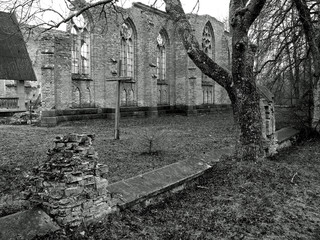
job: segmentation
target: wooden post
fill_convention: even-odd
[[[132,78],[130,77],[121,77],[121,61],[119,61],[119,68],[118,77],[107,78],[106,80],[109,81],[116,81],[116,95],[115,114],[115,121],[114,138],[115,140],[119,140],[120,138],[120,132],[119,128],[120,118],[120,105],[121,87],[121,82],[128,82],[132,81]]]
[[[116,91],[116,98],[115,115],[115,125],[114,138],[115,140],[119,140],[120,138],[119,126],[120,120],[120,84],[121,86],[120,81],[117,81]],[[121,61],[120,59],[118,66],[118,76],[121,77]]]
[[[119,128],[120,116],[120,81],[116,81],[117,87],[116,99],[115,116],[115,127],[114,138],[115,140],[119,140],[120,138]]]

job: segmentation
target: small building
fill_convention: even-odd
[[[27,49],[23,36],[21,32],[15,15],[10,13],[0,12],[0,113],[7,113],[25,111],[25,96],[26,98],[25,85],[25,81],[37,81]]]

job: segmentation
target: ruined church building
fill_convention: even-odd
[[[189,114],[205,111],[214,111],[229,106],[230,102],[224,89],[202,73],[188,57],[176,31],[174,23],[165,12],[150,7],[141,3],[134,3],[130,9],[106,9],[107,18],[100,15],[100,8],[96,8],[84,13],[70,22],[66,32],[55,30],[39,34],[39,30],[32,32],[27,41],[27,46],[38,82],[29,82],[33,93],[41,94],[42,126],[53,126],[62,121],[78,119],[82,116],[91,117],[112,117],[114,112],[116,97],[116,82],[110,80],[122,77],[127,77],[128,81],[120,83],[121,116],[157,116],[162,114],[179,112]],[[230,46],[231,42],[229,33],[224,30],[224,24],[212,17],[207,15],[202,16],[191,14],[187,16],[194,29],[194,33],[203,49],[209,56],[226,69],[230,69]]]

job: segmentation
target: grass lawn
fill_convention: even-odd
[[[224,159],[215,163],[210,175],[196,187],[177,194],[160,204],[140,210],[125,211],[109,217],[103,221],[71,231],[67,231],[67,237],[52,235],[42,239],[175,239],[255,239],[294,240],[299,239],[320,240],[320,140],[313,140],[282,152],[275,158],[257,162],[236,162],[231,159]],[[100,161],[109,165],[110,169],[109,180],[113,182],[190,157],[205,158],[214,150],[234,145],[234,132],[231,114],[188,117],[179,116],[154,119],[121,119],[121,141],[113,141],[113,121],[100,120],[66,123],[54,128],[44,128],[25,126],[0,126],[1,141],[0,174],[0,192],[5,194],[14,193],[23,189],[24,176],[37,164],[46,158],[46,150],[52,147],[54,136],[69,133],[97,133],[94,145],[100,156]],[[154,144],[152,148],[153,154],[147,154],[150,138]]]
[[[215,164],[210,176],[204,180],[196,187],[177,194],[162,203],[141,210],[125,211],[110,217],[94,225],[82,226],[78,229],[73,231],[68,231],[67,239],[165,239],[169,240],[176,239],[188,240],[195,239],[261,240],[320,240],[320,145],[319,141],[312,141],[283,152],[275,158],[258,162],[235,162],[231,159],[225,159]],[[44,239],[64,239],[52,234]]]
[[[185,117],[186,116],[169,116],[152,119],[121,119],[121,140],[113,140],[114,132],[114,121],[101,119],[86,121],[80,121],[64,123],[54,128],[48,128],[34,127],[27,125],[20,126],[0,125],[0,191],[5,194],[21,190],[23,186],[24,175],[30,174],[31,168],[42,162],[46,157],[46,151],[54,146],[53,141],[57,135],[61,135],[69,133],[95,133],[96,137],[93,145],[99,156],[99,162],[107,164],[109,168],[108,182],[115,182],[157,168],[191,157],[200,157],[222,147],[227,147],[234,144],[234,133],[232,125],[232,116],[230,112],[221,114]],[[151,154],[148,154],[151,140],[152,144]]]

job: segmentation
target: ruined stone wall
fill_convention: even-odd
[[[150,107],[157,107],[157,78],[153,78],[156,71],[152,66],[156,65],[157,57],[157,38],[161,30],[165,30],[168,37],[166,45],[166,52],[167,56],[166,61],[167,70],[166,75],[167,81],[163,83],[171,94],[175,76],[173,71],[174,63],[172,33],[172,23],[167,20],[167,15],[161,11],[146,9],[139,4],[135,4],[131,9],[121,9],[121,15],[108,9],[108,17],[109,21],[94,19],[95,23],[93,39],[93,54],[92,59],[93,69],[93,77],[95,82],[96,104],[102,107],[114,107],[115,103],[115,83],[104,80],[114,77],[113,72],[118,74],[120,55],[120,50],[121,36],[120,32],[121,26],[125,21],[130,23],[133,29],[134,49],[135,54],[134,63],[134,74],[132,83],[121,83],[121,92],[122,106],[126,106],[124,102],[130,103],[127,106]],[[170,94],[169,104],[174,104]],[[125,100],[132,94],[132,100]],[[96,16],[94,11],[91,16]],[[99,13],[99,8],[95,10]]]
[[[212,26],[213,36],[213,59],[221,66],[228,70],[231,70],[231,38],[228,32],[224,31],[224,25],[223,23],[208,15],[202,15],[200,16],[192,14],[193,15],[189,15],[189,20],[194,29],[194,33],[201,46],[203,38],[203,32],[206,24]],[[206,83],[202,81],[202,72],[197,68],[193,72],[192,76],[196,78],[194,89],[194,93],[195,105],[205,104],[209,101],[203,99],[209,98],[206,96],[204,96],[204,92],[213,91],[213,104],[229,104],[231,103],[228,96],[226,91],[219,85],[210,79],[206,79]],[[192,69],[196,66],[191,62],[193,61],[188,61],[188,67]]]
[[[209,85],[204,86],[201,73],[188,57],[171,20],[166,13],[149,7],[140,3],[135,3],[131,9],[117,9],[122,13],[120,14],[113,9],[107,9],[108,21],[100,17],[100,7],[92,9],[87,13],[91,16],[90,38],[90,74],[88,79],[74,79],[71,73],[71,37],[69,33],[58,31],[51,31],[45,34],[34,34],[29,36],[28,47],[38,80],[37,85],[41,90],[44,109],[60,109],[92,107],[105,108],[114,108],[115,102],[116,84],[106,80],[119,75],[121,33],[120,32],[121,26],[125,21],[130,22],[133,29],[135,58],[134,59],[134,75],[131,83],[121,83],[121,101],[122,107],[148,107],[155,110],[158,105],[177,106],[200,106],[209,102],[204,101],[204,92],[212,94],[205,99],[214,99],[209,104],[225,104],[230,102],[225,91],[211,80]],[[214,35],[214,58],[218,63],[226,68],[230,68],[230,38],[224,30],[223,24],[214,18],[207,15],[201,16],[189,15],[190,21],[194,27],[196,36],[201,44],[204,26],[208,23],[212,24]],[[166,37],[166,81],[159,81],[156,68],[157,60],[157,38],[160,32],[164,32]],[[166,100],[161,102],[160,98]],[[29,97],[33,94],[29,93]]]
[[[34,169],[35,175],[32,179],[33,185],[32,194],[33,192],[32,200],[41,203],[45,211],[59,224],[65,226],[67,225],[76,226],[83,222],[87,222],[101,217],[113,211],[110,206],[111,197],[106,188],[108,184],[107,176],[108,166],[97,163],[97,154],[92,146],[94,135],[87,135],[69,134],[64,136],[60,136],[55,139],[55,147],[47,152],[48,157],[43,164]]]

